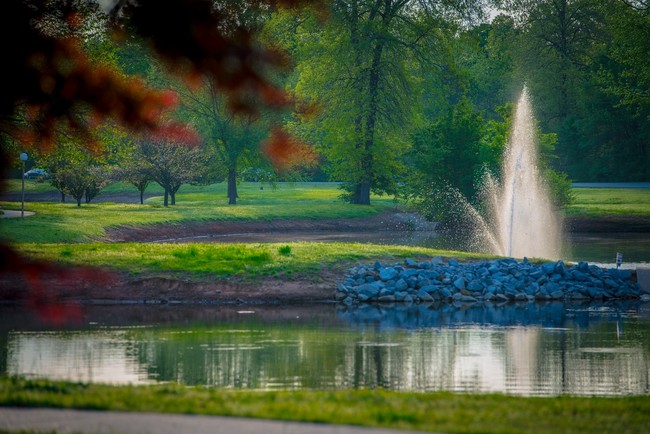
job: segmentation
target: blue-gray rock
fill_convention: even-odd
[[[515,295],[514,299],[517,301],[527,301],[528,299],[527,295],[523,293],[519,293]]]
[[[538,266],[527,261],[518,262],[511,258],[486,262],[464,263],[452,259],[447,266],[441,258],[418,263],[413,260],[387,267],[377,261],[372,268],[361,264],[349,269],[343,281],[334,292],[335,299],[345,304],[376,300],[380,298],[384,301],[419,300],[428,302],[432,300],[449,299],[473,301],[463,297],[471,297],[476,300],[494,300],[500,302],[508,299],[522,301],[554,299],[605,299],[620,298],[624,299],[639,298],[642,294],[638,284],[632,282],[630,270],[603,269],[585,262],[569,268],[561,261],[551,262]]]
[[[608,278],[604,280],[604,284],[609,288],[615,288],[619,286],[619,285],[617,282],[610,278]]]
[[[459,293],[455,293],[453,298],[454,300],[455,301],[463,303],[474,303],[478,302],[478,299],[474,297],[468,295],[464,295]]]
[[[406,258],[404,262],[407,266],[412,267],[417,267],[418,265],[418,263],[414,260],[410,258]]]
[[[400,291],[397,292],[396,291],[394,295],[397,301],[402,301],[408,296],[409,296],[408,292]]]
[[[553,282],[560,282],[564,278],[562,275],[558,274],[553,274],[550,276],[550,280]]]
[[[443,298],[447,299],[452,297],[452,292],[447,288],[442,288],[439,292],[442,298]]]
[[[419,271],[419,270],[412,268],[411,268],[404,271],[403,276],[408,277],[412,277],[418,275]]]
[[[585,281],[589,280],[589,276],[585,273],[581,271],[573,270],[571,273],[571,275],[574,280],[582,282]]]
[[[380,270],[380,272],[379,276],[382,281],[387,281],[396,278],[399,274],[399,272],[394,268],[390,267],[388,268],[384,268]]]
[[[430,285],[425,285],[427,286],[422,286],[419,291],[423,291],[429,294],[437,292],[439,292],[439,288],[438,286]]]
[[[395,287],[397,291],[403,291],[407,289],[408,288],[408,284],[407,283],[404,279],[401,278],[396,282]]]
[[[553,273],[555,270],[555,266],[556,264],[552,262],[550,262],[542,264],[541,268],[542,272],[548,275],[553,274]]]
[[[391,294],[392,295],[384,295],[379,297],[378,300],[380,302],[394,302],[396,301],[396,297],[395,296]]]
[[[356,288],[356,291],[360,299],[370,299],[377,296],[381,290],[383,286],[378,282],[373,282],[375,283],[370,283],[362,285]]]

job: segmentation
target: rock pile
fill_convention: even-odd
[[[512,258],[478,262],[460,262],[454,259],[446,261],[439,256],[429,261],[422,262],[406,259],[403,264],[387,265],[377,262],[372,267],[361,264],[351,268],[336,292],[336,299],[347,305],[363,302],[430,302],[437,301],[471,303],[485,300],[499,302],[517,301],[626,299],[639,298],[643,295],[630,270],[606,269],[583,262],[570,266],[561,261],[536,264],[524,259],[520,262]]]

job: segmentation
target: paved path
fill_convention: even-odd
[[[576,182],[571,185],[576,188],[582,188],[586,187],[593,188],[650,188],[650,182],[631,182],[627,183],[623,182],[605,182],[601,183],[591,182]]]
[[[2,210],[3,212],[4,213],[0,214],[0,218],[20,218],[21,216],[21,211],[11,210]],[[24,215],[25,217],[29,216],[34,215],[34,212],[24,211]]]
[[[117,412],[81,410],[66,410],[35,408],[18,408],[0,407],[0,429],[13,431],[28,430],[39,432],[73,433],[156,434],[177,434],[182,433],[205,434],[366,434],[402,434],[406,431],[333,425],[303,423],[227,417]]]

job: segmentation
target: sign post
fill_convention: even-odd
[[[622,265],[623,255],[622,253],[618,252],[616,254],[616,265],[617,269]]]
[[[25,153],[21,153],[20,158],[22,162],[22,186],[21,213],[21,218],[24,217],[24,206],[25,184],[25,163],[29,156]]]

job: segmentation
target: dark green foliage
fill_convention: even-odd
[[[291,246],[287,245],[285,245],[278,248],[278,253],[284,256],[292,255],[291,254]]]
[[[474,197],[476,192],[475,185],[483,170],[486,162],[482,157],[490,151],[481,149],[483,145],[482,139],[485,128],[485,121],[480,114],[476,112],[467,100],[463,99],[426,128],[418,131],[414,136],[412,153],[410,155],[414,167],[426,182],[435,185],[447,184],[459,190],[464,196],[469,198]]]

